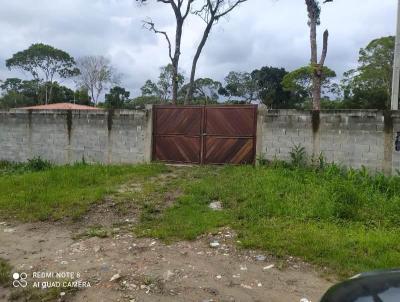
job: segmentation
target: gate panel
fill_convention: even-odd
[[[196,137],[174,136],[160,136],[156,138],[155,145],[155,159],[162,161],[182,163],[201,163],[200,154],[201,146],[200,137]]]
[[[211,137],[207,137],[206,140],[205,146],[206,151],[205,156],[205,162],[211,164],[249,164],[253,163],[254,158],[253,145],[253,139],[239,138],[229,138]]]
[[[254,106],[238,107],[225,106],[225,107],[206,107],[206,121],[205,132],[208,136],[212,135],[227,136],[237,137],[246,136],[252,137],[254,134],[254,123],[255,113]]]
[[[205,120],[204,133],[205,137],[203,162],[213,164],[223,164],[227,163],[236,164],[247,164],[254,163],[255,159],[256,139],[257,106],[248,105],[250,106],[237,106],[205,107]]]
[[[169,107],[157,107],[156,112],[155,122],[155,126],[156,134],[159,135],[167,134],[170,135],[194,135],[201,136],[202,118],[202,108],[198,107],[194,107],[190,108],[186,107]]]
[[[162,161],[180,163],[201,163],[201,155],[203,110],[203,107],[191,107],[155,106],[153,120],[153,159]]]
[[[154,106],[153,127],[153,159],[162,161],[178,163],[219,164],[231,163],[232,164],[249,164],[254,163],[255,159],[257,118],[257,106],[248,105],[244,106]]]

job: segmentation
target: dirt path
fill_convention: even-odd
[[[270,258],[263,259],[262,254],[250,251],[243,251],[235,249],[235,235],[228,229],[222,230],[219,234],[205,236],[193,242],[183,242],[167,245],[156,240],[135,238],[132,234],[124,229],[117,230],[113,237],[105,238],[94,237],[90,238],[72,239],[77,230],[70,226],[45,223],[9,225],[2,223],[0,227],[0,257],[9,260],[17,272],[28,272],[28,282],[36,281],[32,279],[32,272],[79,272],[83,281],[90,282],[91,287],[79,290],[75,295],[62,297],[64,301],[192,301],[299,301],[303,298],[317,302],[322,293],[330,287],[331,283],[323,279],[306,264],[288,260],[282,269],[277,269],[283,265]],[[214,240],[220,244],[216,247],[209,246]],[[2,300],[6,301],[4,289],[3,294]]]
[[[72,293],[64,289],[53,301],[86,301],[90,302],[115,301],[144,302],[167,301],[203,302],[222,301],[269,301],[274,302],[297,301],[318,301],[321,296],[332,284],[317,273],[311,266],[292,258],[285,260],[278,260],[261,252],[237,249],[236,236],[234,232],[228,229],[223,229],[217,234],[203,236],[192,242],[180,242],[168,245],[153,239],[136,238],[131,231],[139,216],[140,206],[134,202],[124,203],[124,199],[133,197],[124,193],[133,192],[135,197],[142,189],[142,185],[137,183],[123,185],[119,191],[123,195],[107,197],[78,222],[28,223],[0,222],[0,258],[7,260],[14,268],[14,272],[24,272],[28,274],[27,280],[32,287],[33,282],[56,281],[60,282],[81,280],[80,289]],[[172,169],[170,173],[163,174],[151,180],[159,185],[177,177],[185,177],[186,169]],[[110,230],[109,236],[104,238],[76,235],[85,233],[93,224]],[[161,207],[170,206],[181,192],[175,190],[155,197]],[[72,277],[35,279],[32,274],[39,272],[62,273],[68,272],[76,274]],[[11,291],[0,287],[0,301],[7,301]],[[103,235],[93,231],[90,235]],[[21,298],[13,301],[26,301]]]

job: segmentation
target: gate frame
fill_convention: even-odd
[[[152,118],[151,157],[151,161],[156,161],[155,157],[156,149],[156,143],[155,145],[156,136],[157,108],[166,109],[177,108],[175,109],[193,108],[197,108],[201,109],[201,122],[200,127],[201,131],[200,136],[200,157],[199,155],[200,161],[199,163],[194,162],[190,163],[186,162],[170,161],[161,161],[163,162],[172,164],[195,165],[225,165],[229,163],[205,163],[204,158],[206,149],[205,138],[207,137],[207,133],[204,133],[205,128],[207,121],[206,112],[206,108],[253,108],[253,129],[252,136],[247,136],[248,139],[252,137],[253,145],[252,157],[253,157],[251,165],[256,165],[257,145],[258,110],[259,106],[256,104],[231,104],[223,105],[219,104],[197,105],[183,105],[161,104],[152,104]],[[230,164],[233,165],[241,165],[239,164]],[[235,138],[241,138],[240,136]]]

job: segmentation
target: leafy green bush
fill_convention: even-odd
[[[28,161],[26,162],[21,162],[21,163],[5,161],[0,161],[0,175],[5,174],[11,174],[20,173],[33,172],[44,171],[49,169],[53,167],[53,165],[51,162],[44,160],[40,157],[35,157],[31,159],[26,160]]]
[[[300,145],[294,145],[290,152],[289,152],[291,160],[291,164],[295,167],[305,167],[307,164],[307,154],[305,148],[299,144]]]
[[[334,206],[334,216],[340,219],[349,220],[358,220],[358,211],[362,204],[362,199],[361,201],[360,195],[358,191],[358,188],[353,185],[340,184],[334,183],[334,187],[330,190],[333,198]]]
[[[41,159],[41,157],[39,156],[28,160],[25,167],[26,167],[26,170],[34,172],[39,171],[43,171],[48,169],[52,167],[52,164],[48,161]]]

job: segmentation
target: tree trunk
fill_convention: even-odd
[[[310,37],[311,55],[311,64],[317,64],[318,57],[317,54],[317,46],[316,33],[316,29],[317,25],[315,20],[311,20],[313,21],[310,21]]]
[[[210,33],[214,22],[214,18],[211,18],[208,23],[203,34],[202,40],[201,41],[198,47],[195,55],[193,61],[191,70],[190,81],[189,87],[185,98],[185,104],[190,104],[192,101],[194,90],[195,75],[198,61],[205,44]]]
[[[46,82],[45,87],[45,103],[47,106],[48,102],[48,87]]]
[[[53,82],[52,84],[51,82],[50,87],[48,99],[48,102],[51,103],[52,99],[53,86]]]
[[[172,62],[173,69],[172,90],[172,103],[176,105],[177,104],[179,79],[178,80],[179,61],[181,52],[180,51],[181,42],[182,34],[183,21],[182,19],[177,17],[177,23],[175,41],[175,49],[174,56]]]
[[[315,110],[319,111],[321,108],[321,92],[322,78],[321,73],[318,66],[317,68],[314,72],[313,79],[313,87],[312,91],[313,105],[313,110]]]
[[[316,20],[310,20],[310,38],[311,54],[311,58],[310,62],[313,69],[313,83],[312,92],[313,110],[320,110],[321,92],[321,68],[323,67],[318,65],[317,42],[316,35],[317,37],[317,24]]]

